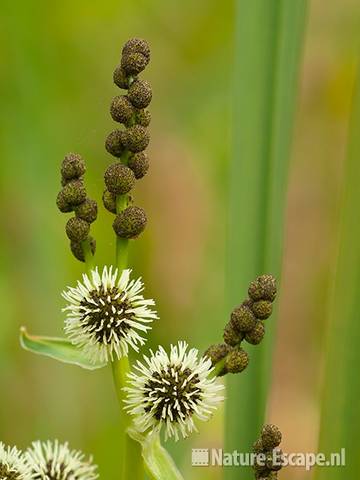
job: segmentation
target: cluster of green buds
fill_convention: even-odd
[[[66,233],[70,241],[70,247],[73,254],[77,259],[84,263],[86,252],[90,250],[93,255],[95,253],[96,243],[94,239],[89,235],[90,231],[90,226],[96,219],[98,210],[96,201],[88,197],[84,183],[84,175],[86,170],[86,166],[84,160],[79,154],[70,153],[65,156],[61,166],[61,181],[62,189],[58,194],[56,202],[59,210],[63,213],[73,212],[76,214],[70,218],[66,225]]]
[[[113,76],[114,82],[119,88],[127,90],[126,95],[115,96],[111,102],[110,113],[113,120],[123,125],[123,128],[112,131],[107,137],[105,143],[106,150],[118,160],[107,168],[104,177],[106,188],[103,195],[103,202],[106,209],[117,216],[112,224],[117,237],[127,239],[136,238],[145,228],[147,221],[146,213],[142,208],[131,205],[131,199],[129,195],[137,180],[145,176],[149,167],[148,155],[145,151],[149,143],[150,137],[147,129],[151,120],[150,112],[146,109],[152,100],[152,90],[150,84],[145,80],[138,78],[138,74],[142,72],[150,61],[150,49],[148,44],[144,39],[132,38],[126,42],[122,50],[121,62],[116,68]]]
[[[231,312],[230,320],[225,327],[223,337],[224,343],[214,345],[210,346],[205,353],[211,360],[213,365],[218,365],[218,375],[224,375],[228,373],[240,373],[248,366],[249,358],[247,352],[240,346],[244,340],[253,345],[258,345],[264,337],[265,333],[265,328],[264,321],[272,314],[272,305],[276,297],[276,279],[271,275],[260,275],[257,279],[250,283],[248,291],[248,298]]]
[[[282,435],[278,427],[272,424],[268,424],[263,427],[260,438],[253,444],[253,451],[256,455],[253,467],[255,472],[255,476],[256,480],[276,480],[278,475],[278,471],[283,467],[283,455],[282,450],[278,448],[281,442]]]

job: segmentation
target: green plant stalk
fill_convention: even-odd
[[[90,242],[89,239],[87,239],[80,243],[84,254],[85,260],[86,270],[89,275],[91,272],[94,268],[94,256],[91,250]]]
[[[129,240],[117,236],[116,243],[116,265],[119,270],[119,274],[127,267],[128,263],[128,252]],[[128,195],[118,195],[116,201],[117,213],[119,213],[127,207]]]
[[[252,2],[237,0],[235,81],[234,90],[234,114],[233,155],[229,171],[230,185],[227,277],[226,286],[228,309],[232,309],[244,295],[250,281],[260,274],[271,273],[279,280],[281,268],[284,216],[290,145],[296,99],[298,73],[305,22],[307,1],[303,0],[256,0]],[[239,376],[234,376],[227,380],[225,451],[249,451],[263,424],[271,372],[271,361],[275,327],[275,313],[267,322],[267,332],[264,340],[260,345],[247,347],[250,358],[249,367]],[[239,479],[239,468],[226,467],[225,479]],[[243,479],[254,475],[249,468],[243,468]]]
[[[360,226],[359,219],[360,191],[359,187],[360,179],[360,71],[359,68],[356,83],[353,93],[352,112],[347,157],[345,165],[344,180],[339,221],[339,233],[336,264],[332,284],[332,289],[329,305],[326,346],[326,359],[323,383],[319,446],[319,451],[325,453],[339,452],[342,447],[346,449],[346,467],[317,468],[315,472],[315,480],[340,480],[360,477],[359,437],[360,425],[360,411],[358,407],[358,400],[360,393],[360,379],[357,368],[360,363],[360,353],[359,344],[360,332],[359,309],[360,273]]]

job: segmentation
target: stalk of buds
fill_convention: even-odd
[[[150,49],[148,44],[144,39],[132,38],[124,45],[120,64],[114,71],[114,82],[119,88],[127,90],[127,94],[113,97],[110,108],[110,113],[113,120],[123,125],[124,129],[117,129],[111,132],[105,140],[105,149],[118,160],[107,168],[104,177],[106,188],[103,195],[103,202],[106,209],[116,215],[113,225],[113,229],[118,237],[125,239],[137,238],[145,228],[147,219],[144,209],[128,204],[132,203],[129,194],[137,180],[145,176],[149,167],[149,161],[145,150],[149,143],[150,138],[147,128],[150,124],[151,116],[147,108],[152,98],[152,90],[150,84],[146,81],[138,78],[138,74],[142,72],[150,61]]]
[[[74,212],[75,216],[71,217],[66,224],[66,233],[70,241],[70,247],[73,254],[78,260],[84,262],[86,251],[90,250],[94,255],[96,247],[96,241],[89,235],[90,229],[90,224],[96,220],[98,210],[96,201],[88,197],[86,191],[83,178],[86,170],[86,166],[84,161],[80,155],[74,153],[70,153],[65,156],[61,166],[61,179],[62,189],[58,194],[56,202],[59,210],[63,213]]]
[[[264,321],[272,314],[272,304],[276,297],[276,279],[271,275],[262,275],[249,284],[248,293],[249,297],[239,306],[234,308],[230,316],[230,320],[225,326],[223,335],[224,343],[214,345],[210,346],[205,353],[211,360],[213,365],[220,366],[218,374],[220,376],[230,373],[241,373],[248,365],[249,361],[249,357],[247,353],[240,345],[244,340],[253,345],[258,345],[262,340],[265,334],[265,328]]]
[[[277,480],[278,471],[283,467],[283,455],[282,450],[278,448],[281,442],[282,435],[278,427],[272,424],[268,424],[263,427],[260,438],[253,444],[253,451],[256,455],[255,461],[253,466],[255,473],[255,480]]]

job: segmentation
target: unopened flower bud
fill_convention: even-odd
[[[270,301],[266,300],[260,300],[255,302],[254,302],[251,308],[256,318],[261,319],[266,319],[271,315],[272,311],[272,304]]]
[[[86,190],[82,181],[83,180],[71,180],[63,186],[62,192],[63,198],[67,203],[68,205],[72,206],[76,206],[80,204],[85,201],[86,197]]]
[[[85,163],[81,156],[73,153],[68,153],[65,157],[62,163],[61,170],[61,175],[65,181],[79,178],[85,174],[86,168]]]
[[[232,321],[231,321],[225,326],[223,336],[225,343],[231,346],[236,346],[240,344],[244,337],[244,333],[237,330],[234,326]]]
[[[212,345],[206,350],[203,356],[208,357],[211,361],[213,366],[221,360],[224,359],[231,349],[229,346],[224,343],[221,344],[218,344]]]
[[[136,114],[136,123],[144,127],[148,127],[150,125],[151,119],[151,114],[148,110],[144,109],[140,109]]]
[[[105,183],[108,190],[112,193],[117,195],[124,194],[128,193],[133,187],[135,183],[135,178],[134,174],[130,168],[118,162],[109,166],[106,171],[104,177]]]
[[[245,340],[249,343],[255,345],[259,344],[262,340],[265,334],[265,328],[262,322],[261,321],[257,321],[255,327],[251,330],[245,334]]]
[[[132,104],[126,96],[117,96],[113,98],[110,108],[110,113],[114,121],[121,123],[127,124],[131,119],[135,112],[135,110]]]
[[[261,439],[258,439],[253,445],[253,452],[256,453],[260,453],[264,452],[264,447],[262,443]]]
[[[122,52],[123,55],[136,52],[136,53],[140,53],[146,57],[149,62],[150,58],[150,49],[149,45],[147,41],[143,39],[134,37],[128,40],[123,47]]]
[[[229,352],[226,358],[225,363],[225,370],[229,373],[239,373],[243,371],[247,366],[249,362],[249,358],[247,353],[243,349],[235,348]]]
[[[68,221],[66,225],[66,234],[70,240],[76,242],[80,242],[86,239],[89,233],[90,227],[89,223],[84,220],[76,217],[71,217]]]
[[[265,449],[266,450],[274,449],[276,447],[281,443],[282,435],[279,429],[276,425],[270,424],[268,424],[263,427],[261,434],[261,439]]]
[[[102,197],[103,203],[105,208],[110,212],[114,214],[116,214],[116,194],[112,193],[107,190],[105,190]]]
[[[113,76],[113,80],[114,82],[119,88],[126,89],[129,87],[129,78],[122,68],[120,64],[114,71]]]
[[[239,332],[245,332],[245,333],[250,331],[255,327],[256,323],[256,319],[252,311],[246,304],[243,304],[235,308],[231,314],[231,319],[232,323],[236,328]]]
[[[265,274],[258,277],[255,281],[251,282],[250,287],[249,285],[248,293],[250,297],[253,301],[266,300],[273,302],[276,296],[276,280],[271,274]]]
[[[84,262],[85,262],[85,257],[82,245],[82,242],[76,241],[71,241],[70,243],[70,247],[73,254],[79,261]],[[94,255],[96,250],[96,241],[93,237],[89,236],[90,237],[87,237],[86,241],[89,241],[92,254]]]
[[[150,83],[144,80],[136,79],[130,86],[128,92],[128,98],[133,106],[140,109],[145,108],[150,104],[152,97],[152,89]]]
[[[75,213],[77,217],[82,219],[91,224],[92,223],[96,220],[97,216],[98,210],[97,202],[93,199],[87,198],[84,202],[75,208]]]
[[[65,213],[69,212],[73,210],[73,207],[69,204],[67,202],[64,195],[64,193],[62,190],[58,193],[56,201],[57,206],[60,211],[60,212]]]
[[[275,472],[280,471],[283,465],[283,454],[282,450],[278,448],[274,448],[274,449],[270,451],[267,455],[266,462],[266,467],[271,471]]]
[[[124,137],[124,143],[127,148],[132,152],[136,153],[145,150],[149,143],[150,138],[148,132],[145,128],[140,125],[134,125],[126,130]]]
[[[139,179],[145,176],[149,168],[149,162],[147,154],[144,152],[141,152],[134,154],[129,157],[128,164],[129,168],[133,171],[134,174],[136,179]]]
[[[142,208],[134,206],[130,206],[117,215],[117,216],[113,223],[113,228],[115,232],[119,237],[124,238],[130,239],[135,238],[144,230],[147,222],[147,218],[145,212]]]
[[[134,52],[132,53],[128,53],[122,56],[121,63],[121,67],[126,74],[131,76],[139,74],[140,72],[144,70],[149,62],[147,58],[141,53]]]
[[[122,154],[124,152],[125,148],[123,141],[124,139],[125,131],[119,130],[118,129],[113,131],[107,136],[105,143],[105,147],[108,152],[112,155],[119,158]]]

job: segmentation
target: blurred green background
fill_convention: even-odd
[[[34,439],[56,438],[69,440],[72,446],[93,453],[103,478],[113,479],[119,457],[116,438],[118,412],[109,370],[90,373],[21,351],[18,344],[18,328],[25,324],[32,333],[60,335],[63,321],[61,291],[79,277],[83,268],[70,254],[64,231],[66,216],[57,212],[55,200],[59,187],[59,166],[63,157],[69,150],[84,155],[88,168],[86,179],[89,194],[101,203],[104,170],[111,160],[103,146],[106,134],[115,127],[109,115],[109,100],[119,92],[112,82],[112,71],[118,62],[122,44],[131,36],[145,37],[152,46],[152,62],[143,75],[153,85],[150,174],[136,184],[136,203],[146,208],[150,225],[140,240],[132,244],[131,262],[136,272],[144,277],[148,295],[155,297],[161,318],[151,336],[150,345],[167,344],[183,338],[201,350],[219,339],[226,316],[224,305],[224,279],[227,183],[227,170],[231,140],[231,114],[234,2],[206,0],[162,1],[45,2],[40,0],[12,2],[6,0],[1,3],[0,52],[1,56],[0,79],[2,91],[0,149],[1,192],[0,353],[0,440],[24,448]],[[319,385],[323,363],[324,320],[337,224],[336,213],[344,157],[350,98],[349,93],[354,74],[354,47],[360,24],[357,0],[312,0],[310,5],[289,184],[283,281],[272,390],[268,418],[282,428],[284,451],[316,451],[319,422]],[[190,441],[169,445],[187,479],[221,479],[220,469],[191,469],[190,448],[222,446],[222,411]],[[100,265],[112,263],[115,244],[111,226],[112,216],[101,207],[99,218],[91,229],[97,240],[97,261]],[[281,476],[286,480],[303,478],[304,470],[288,469]],[[239,292],[239,302],[246,293]]]

